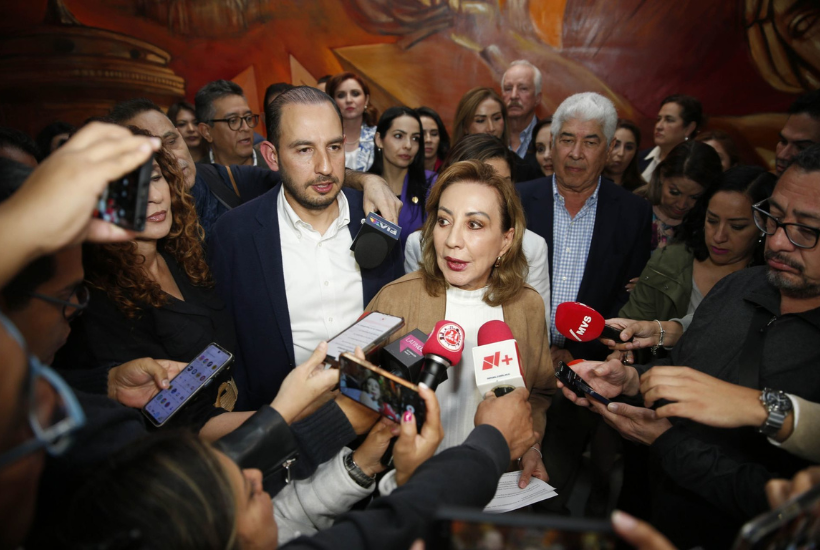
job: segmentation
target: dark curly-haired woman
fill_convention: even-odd
[[[188,363],[211,342],[216,342],[230,351],[234,350],[236,339],[232,318],[215,292],[202,245],[203,231],[197,217],[192,196],[186,190],[184,179],[173,156],[163,149],[155,155],[150,187],[146,228],[130,242],[87,246],[84,250],[85,275],[91,294],[89,306],[75,323],[67,345],[57,359],[67,368],[113,366],[138,358],[168,359]],[[217,383],[207,392],[215,397]]]

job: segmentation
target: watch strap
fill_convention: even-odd
[[[365,489],[370,487],[375,482],[375,476],[369,476],[356,464],[353,458],[353,453],[351,452],[346,455],[344,459],[344,465],[350,477],[356,484]]]

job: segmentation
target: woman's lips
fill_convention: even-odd
[[[724,255],[728,253],[728,249],[723,249],[712,245],[711,249],[712,253],[716,255]]]
[[[408,161],[412,159],[413,158],[409,155],[398,155],[398,158],[402,160]]]
[[[146,218],[146,221],[158,223],[163,222],[166,218],[167,214],[166,211],[159,211]]]
[[[459,272],[465,270],[468,264],[468,262],[458,260],[450,257],[446,257],[445,259],[450,270]]]

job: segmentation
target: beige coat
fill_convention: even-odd
[[[550,354],[549,333],[545,319],[545,305],[539,294],[530,285],[526,285],[510,302],[502,305],[503,316],[519,346],[520,360],[526,385],[531,394],[529,401],[532,407],[534,430],[543,436],[546,424],[546,412],[557,386]],[[418,270],[384,286],[365,309],[403,317],[408,328],[417,328],[428,335],[438,322],[444,319],[446,307],[445,293],[433,298],[426,292],[421,274]],[[391,341],[398,339],[402,334],[395,334]]]

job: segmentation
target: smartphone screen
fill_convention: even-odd
[[[354,352],[358,345],[366,354],[386,341],[391,335],[404,325],[403,318],[372,311],[329,341],[326,361],[334,366],[338,365],[340,355],[345,352]]]
[[[615,548],[617,539],[608,521],[518,513],[501,515],[456,508],[443,508],[438,514],[425,546],[429,550],[453,550],[467,548],[502,548],[506,550],[525,550],[539,548],[559,548],[563,550],[607,550]]]
[[[791,550],[814,549],[820,547],[820,485],[816,485],[806,492],[793,498],[776,509],[761,515],[747,523],[742,527],[734,546],[734,550],[774,550],[787,549]]]
[[[216,344],[211,344],[170,381],[169,387],[161,391],[146,404],[143,410],[144,415],[158,428],[163,425],[199,391],[206,386],[223,370],[233,361],[233,355]]]
[[[417,387],[378,367],[372,367],[363,363],[351,354],[345,353],[340,356],[340,389],[342,394],[400,424],[402,415],[407,411],[412,412],[415,416],[418,428],[423,425],[426,411],[423,400],[419,396]]]
[[[94,215],[99,218],[119,226],[136,231],[143,231],[145,228],[149,193],[153,168],[153,156],[135,170],[119,179],[109,183],[99,200]]]
[[[610,400],[604,397],[591,388],[583,379],[568,366],[563,361],[559,361],[559,365],[555,374],[556,378],[572,391],[579,397],[584,397],[589,396],[606,405],[610,404]]]

